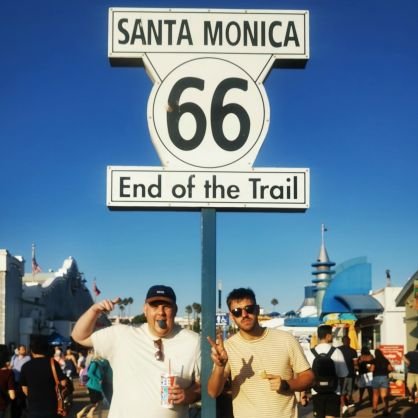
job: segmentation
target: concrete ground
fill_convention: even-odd
[[[404,398],[392,397],[389,403],[389,417],[394,418],[418,418],[418,404],[413,405],[409,403],[407,399]],[[383,412],[383,406],[380,402],[376,414],[373,413],[371,404],[367,399],[359,406],[356,405],[353,409],[351,409],[349,414],[344,415],[344,417],[371,418],[375,417],[379,418],[384,417]],[[313,418],[312,405],[311,402],[305,407],[299,407],[299,418]]]
[[[390,413],[388,417],[395,418],[418,418],[418,404],[412,405],[404,398],[396,398],[394,397],[390,399],[389,408]],[[78,380],[74,380],[74,399],[69,418],[77,418],[77,414],[83,407],[89,403],[89,399],[87,391],[85,387],[79,385]],[[379,404],[377,414],[373,414],[371,405],[366,397],[366,401],[352,410],[350,415],[344,415],[360,418],[383,418],[383,405]],[[313,418],[312,407],[312,401],[305,407],[299,407],[299,418]],[[102,405],[94,414],[94,418],[107,418],[108,414],[108,408]]]
[[[73,403],[68,418],[77,418],[77,413],[81,411],[83,407],[89,404],[89,398],[87,390],[85,387],[80,385],[78,379],[74,379],[73,383],[74,383]],[[94,418],[107,418],[108,414],[108,408],[103,405],[97,410],[93,413]]]

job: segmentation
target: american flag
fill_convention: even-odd
[[[36,260],[35,253],[35,245],[32,245],[32,273],[33,275],[41,272],[42,271],[40,266],[39,265]]]
[[[94,292],[95,296],[99,296],[101,292],[98,288],[96,284],[96,281],[94,281],[93,284],[93,294]]]

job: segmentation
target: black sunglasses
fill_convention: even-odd
[[[254,304],[250,305],[248,305],[242,308],[236,308],[231,310],[232,315],[237,318],[241,317],[242,315],[243,310],[245,310],[247,314],[253,314],[257,311],[258,307],[258,305]]]
[[[155,353],[155,359],[158,361],[162,361],[164,360],[164,356],[162,344],[162,340],[160,339],[156,340],[154,340],[154,346],[157,350]]]

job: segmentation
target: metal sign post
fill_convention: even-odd
[[[208,336],[215,337],[216,299],[216,209],[202,209],[201,213],[202,259],[201,284],[202,317],[201,348],[202,361],[201,370],[202,400],[202,418],[212,418],[216,417],[216,401],[208,396],[207,390],[207,382],[213,366],[210,354],[210,346],[206,338]]]

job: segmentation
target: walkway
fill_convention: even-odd
[[[390,401],[390,413],[389,417],[394,418],[418,418],[418,405],[412,405],[408,403],[407,399],[399,398],[392,398]],[[78,380],[75,380],[74,384],[75,388],[74,395],[74,402],[70,414],[68,418],[76,418],[78,413],[83,407],[89,403],[88,393],[85,387],[79,385]],[[377,414],[373,414],[370,403],[366,401],[349,416],[360,418],[371,418],[375,417],[380,418],[384,418],[382,404],[379,405]],[[299,407],[299,418],[313,418],[312,407],[311,401],[306,407]],[[98,411],[94,413],[94,418],[107,418],[108,414],[108,408],[103,407]]]

